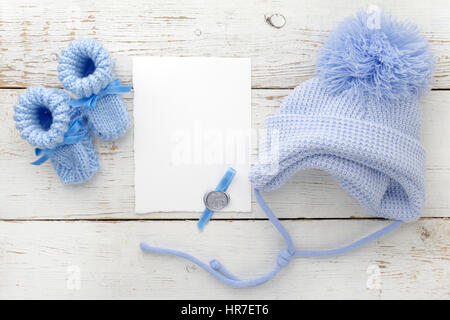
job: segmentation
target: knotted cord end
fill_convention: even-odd
[[[284,249],[280,251],[277,258],[277,263],[279,267],[283,268],[287,266],[291,261],[293,259],[294,255],[287,250],[289,249]]]
[[[217,260],[216,259],[212,259],[209,264],[211,268],[217,271],[218,270],[222,268],[222,267],[221,263]]]

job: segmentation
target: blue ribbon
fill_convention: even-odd
[[[59,144],[53,148],[50,149],[46,148],[43,149],[39,148],[35,148],[35,152],[36,156],[41,156],[40,158],[30,164],[35,165],[40,165],[47,161],[54,153],[56,148],[60,146],[65,145],[74,144],[82,140],[89,132],[86,128],[86,123],[79,120],[73,121],[68,130],[64,136],[64,140]]]
[[[73,99],[70,102],[71,105],[75,107],[80,107],[82,106],[87,109],[91,109],[96,106],[97,102],[103,97],[107,95],[114,94],[130,92],[132,87],[131,85],[121,85],[121,81],[118,77],[110,83],[102,90],[98,94],[94,94],[87,98]]]
[[[220,181],[215,190],[216,191],[221,192],[225,192],[228,188],[232,181],[236,173],[236,170],[230,167]],[[200,231],[202,231],[204,227],[210,220],[214,213],[215,212],[209,209],[210,208],[205,208],[202,215],[197,224]]]

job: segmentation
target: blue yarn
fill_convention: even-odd
[[[87,127],[80,110],[71,108],[68,103],[71,97],[60,89],[49,89],[42,87],[30,87],[19,97],[19,101],[15,108],[15,116],[16,126],[23,138],[36,148],[36,154],[43,156],[32,164],[39,165],[49,158],[55,170],[64,184],[72,184],[84,182],[93,176],[99,169],[98,158]]]
[[[104,140],[114,140],[125,134],[129,128],[130,122],[125,102],[119,93],[126,92],[122,90],[116,91],[108,91],[107,87],[114,86],[114,65],[108,52],[103,48],[101,44],[91,39],[84,39],[71,42],[67,48],[63,49],[59,58],[58,72],[63,88],[69,91],[78,97],[80,101],[85,102],[83,113],[88,119],[88,125],[96,136]]]
[[[142,241],[140,247],[142,251],[147,252],[166,254],[177,256],[189,260],[205,270],[218,280],[228,285],[238,288],[252,287],[261,285],[272,279],[296,257],[318,257],[339,255],[355,249],[388,233],[401,225],[402,221],[396,221],[381,229],[349,245],[337,249],[327,250],[295,250],[293,242],[289,234],[267,205],[262,198],[258,189],[254,189],[254,193],[257,201],[267,216],[274,226],[280,233],[285,241],[286,248],[281,250],[278,254],[276,264],[273,270],[257,278],[249,280],[242,280],[228,271],[217,259],[212,259],[208,265],[195,257],[182,251],[164,248],[153,247]]]
[[[325,86],[330,93],[337,94],[348,91],[356,95],[369,95],[381,100],[395,100],[402,99],[411,95],[422,95],[428,90],[434,67],[434,58],[429,45],[425,38],[418,33],[416,26],[408,22],[399,22],[383,11],[377,12],[370,12],[362,10],[355,15],[346,19],[333,31],[320,52],[317,64],[317,73]],[[379,26],[373,24],[379,22]],[[375,21],[371,23],[371,19]]]

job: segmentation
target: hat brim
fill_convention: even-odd
[[[353,196],[370,214],[381,217],[406,221],[412,221],[419,217],[424,204],[425,192],[423,184],[425,152],[420,142],[394,129],[370,122],[355,119],[326,116],[313,116],[285,114],[280,114],[266,119],[265,134],[261,139],[258,163],[251,170],[250,179],[254,187],[264,191],[276,190],[298,171],[308,169],[322,169],[332,174],[339,184]]]

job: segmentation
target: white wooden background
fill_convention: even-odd
[[[206,298],[294,299],[345,298],[363,299],[450,298],[450,107],[450,6],[448,1],[319,1],[298,0],[180,1],[170,0],[44,1],[1,0],[0,8],[0,298]],[[218,213],[202,234],[198,233],[195,225],[198,214],[179,212],[138,216],[134,214],[134,196],[133,131],[115,142],[96,141],[102,167],[96,178],[80,186],[62,186],[49,163],[38,167],[28,165],[34,158],[33,149],[19,137],[13,121],[13,106],[24,89],[33,85],[60,86],[57,77],[57,58],[60,50],[73,40],[83,37],[92,37],[102,42],[116,62],[118,75],[127,83],[131,82],[131,56],[141,55],[252,57],[252,81],[253,127],[259,127],[267,115],[275,113],[283,98],[299,83],[313,76],[317,52],[329,33],[340,20],[366,4],[374,3],[389,8],[396,16],[414,21],[430,41],[438,59],[432,92],[423,100],[423,142],[427,150],[426,180],[427,202],[422,218],[363,248],[340,257],[296,259],[273,281],[261,287],[249,289],[232,289],[216,281],[198,267],[178,258],[142,253],[137,245],[143,240],[156,245],[183,249],[206,260],[216,257],[241,277],[254,277],[271,269],[284,242],[254,203],[252,213]],[[368,216],[327,174],[319,171],[306,171],[298,174],[278,191],[264,195],[270,205],[290,231],[298,248],[329,248],[345,244],[385,225],[385,221]],[[272,27],[263,20],[265,14],[283,14],[287,22],[281,30]],[[78,272],[81,280],[79,288],[70,281]],[[130,114],[133,106],[131,93],[126,95]]]

